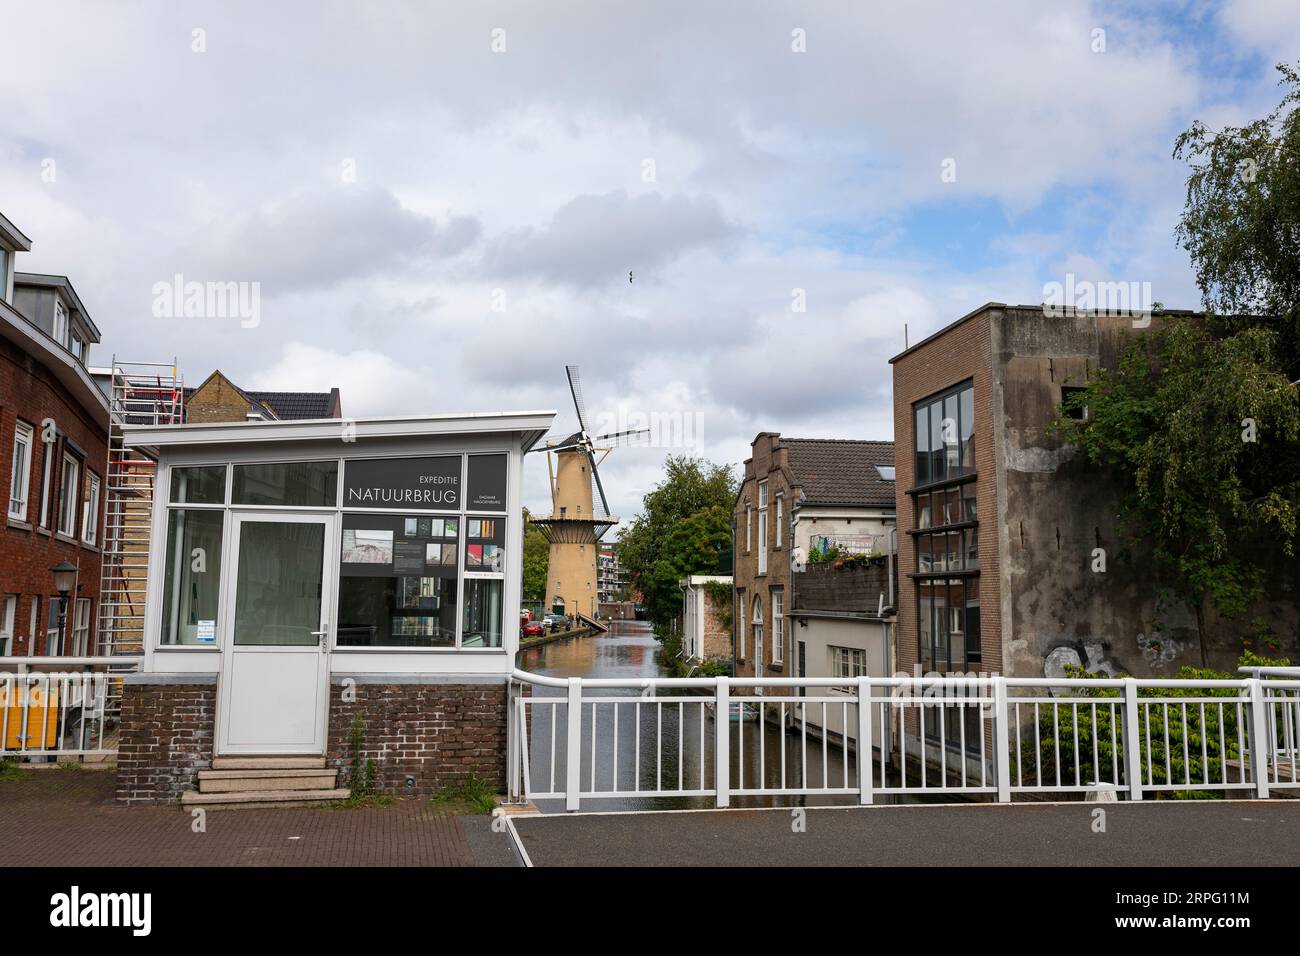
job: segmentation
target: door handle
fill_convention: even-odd
[[[328,634],[328,629],[320,630],[309,632],[312,636],[316,636],[321,639],[317,644],[323,653],[327,651],[327,642],[326,638]]]

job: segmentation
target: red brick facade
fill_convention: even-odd
[[[734,585],[737,601],[734,626],[736,634],[735,676],[785,677],[785,653],[779,663],[773,662],[773,640],[782,641],[783,635],[773,633],[772,608],[773,590],[781,590],[788,609],[790,598],[789,533],[783,533],[781,547],[776,546],[776,497],[781,495],[783,521],[788,522],[794,495],[791,488],[787,449],[781,448],[779,434],[766,432],[757,436],[752,445],[752,457],[744,463],[744,472],[734,511]],[[764,573],[759,573],[759,554],[765,543],[759,540],[759,480],[768,481],[766,534],[767,566]],[[755,595],[761,600],[762,631],[764,640],[763,659],[756,673],[754,604]]]
[[[375,759],[377,792],[427,797],[476,775],[500,792],[505,790],[507,689],[504,683],[459,684],[369,683],[364,678],[331,685],[327,766],[338,770],[340,786],[345,786],[350,759],[349,729],[354,716],[360,715],[365,725],[363,757]],[[198,771],[211,767],[215,742],[216,678],[149,675],[125,684],[118,752],[117,800],[127,803],[162,803],[178,801],[184,791],[197,789]],[[348,690],[356,696],[350,703],[342,699]],[[405,785],[408,775],[414,779],[414,787]]]
[[[898,596],[897,669],[911,674],[918,660],[917,588],[911,575],[917,568],[914,538],[908,532],[918,526],[914,496],[909,493],[915,484],[915,440],[913,404],[971,379],[973,386],[974,410],[974,457],[976,474],[977,518],[982,532],[978,539],[981,652],[980,672],[1003,673],[1003,653],[1000,617],[997,480],[993,428],[992,348],[988,312],[982,311],[893,360],[894,419],[898,537]]]
[[[187,683],[132,683],[130,677],[123,690],[117,764],[117,800],[126,803],[154,803],[178,801],[183,792],[197,788],[198,771],[210,767],[213,755],[216,700],[216,678],[196,678]]]
[[[56,596],[51,568],[65,560],[80,568],[75,594],[69,593],[65,631],[60,654],[70,654],[73,648],[76,599],[89,600],[89,623],[86,653],[94,653],[100,579],[100,552],[104,528],[105,473],[107,461],[107,408],[86,408],[39,359],[13,344],[0,339],[0,488],[5,504],[5,523],[0,532],[0,603],[17,596],[11,654],[22,656],[47,654],[46,629],[58,627],[57,617],[50,619],[50,599]],[[31,426],[34,432],[26,519],[8,518],[15,434],[19,420]],[[80,462],[73,534],[68,537],[57,532],[60,482],[59,468],[65,449]],[[99,504],[94,547],[81,542],[84,518],[82,503],[88,473],[99,479]],[[52,466],[48,471],[49,495],[47,528],[40,527],[41,478],[47,453]],[[52,445],[42,442],[43,422],[52,420],[58,435]],[[31,626],[32,602],[37,604],[35,636]]]
[[[360,715],[365,725],[364,757],[376,759],[375,788],[382,793],[430,796],[445,787],[458,785],[474,775],[492,784],[499,793],[505,790],[507,710],[507,689],[505,683],[456,684],[368,683],[359,678],[355,683],[333,683],[330,689],[330,718],[327,766],[340,768],[342,781],[350,763],[349,728],[354,717]],[[356,695],[353,702],[343,701],[346,690]],[[413,787],[407,788],[406,777],[413,777]]]

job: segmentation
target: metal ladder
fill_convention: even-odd
[[[145,604],[153,502],[157,463],[139,452],[125,447],[123,424],[168,425],[183,422],[183,382],[174,359],[171,363],[121,362],[114,355],[109,386],[110,415],[107,472],[105,484],[106,507],[101,560],[100,606],[98,621],[98,655],[142,654],[143,647]]]

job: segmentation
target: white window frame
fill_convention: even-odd
[[[784,542],[783,530],[784,512],[784,494],[778,493],[775,497],[775,527],[774,531],[775,539],[775,547],[779,548],[783,546]]]
[[[100,478],[87,468],[82,510],[82,535],[81,540],[86,544],[92,546],[96,545],[98,517],[100,504]]]
[[[771,656],[773,664],[779,665],[783,663],[784,625],[784,590],[779,588],[771,590],[771,602],[773,623]]]
[[[56,298],[53,323],[53,337],[61,345],[68,349],[68,335],[70,328],[70,324],[68,312],[60,299]]]
[[[50,525],[50,509],[51,463],[56,445],[54,440],[42,441],[44,452],[42,458],[40,474],[41,487],[39,521],[39,527],[49,529]]]
[[[747,504],[745,511],[746,545],[746,553],[752,552],[752,513],[750,505]]]
[[[835,678],[854,679],[860,676],[867,676],[866,649],[829,645],[830,665],[831,676]]]
[[[758,573],[763,574],[767,573],[768,555],[768,480],[763,480],[758,483]]]
[[[15,594],[5,594],[0,609],[0,657],[13,656],[15,625],[19,596]]]
[[[65,449],[61,457],[59,479],[59,511],[56,532],[69,537],[76,537],[77,514],[81,502],[80,463],[78,459]],[[72,477],[71,488],[66,481],[70,467]]]
[[[45,634],[46,638],[45,649],[46,657],[62,656],[62,648],[59,639],[59,604],[60,598],[51,596],[48,600],[48,608]]]
[[[7,517],[20,521],[26,521],[30,488],[31,465],[34,445],[34,427],[19,420],[16,425],[12,457],[11,483]]]
[[[763,639],[763,615],[761,595],[755,594],[752,601],[752,618],[751,623],[755,662],[755,674],[758,675],[758,665],[762,662],[758,660],[759,647]]]
[[[28,636],[29,644],[29,648],[34,648],[36,643],[38,622],[39,608],[41,599],[38,594],[32,598],[29,620],[29,631]]]
[[[75,612],[73,616],[73,627],[72,631],[73,639],[72,656],[87,656],[89,643],[91,602],[91,598],[77,598],[75,602]]]

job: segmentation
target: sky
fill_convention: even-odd
[[[34,241],[18,269],[67,275],[104,336],[90,360],[177,361],[190,385],[217,368],[249,390],[339,389],[348,417],[554,408],[557,437],[577,428],[563,366],[578,364],[593,432],[652,424],[651,439],[615,451],[600,468],[613,514],[631,518],[671,452],[738,466],[761,430],[797,437],[892,439],[891,355],[986,302],[1039,303],[1050,281],[1150,282],[1154,300],[1182,309],[1200,304],[1189,261],[1172,236],[1184,200],[1185,166],[1171,157],[1175,136],[1197,118],[1214,129],[1263,116],[1280,98],[1274,63],[1300,59],[1300,5],[1293,0],[1112,4],[1082,0],[875,4],[840,2],[483,2],[477,3],[5,2],[1,6],[0,210]],[[191,313],[160,290],[183,282],[238,283],[250,308],[241,314]],[[524,502],[536,512],[550,510],[543,461],[529,458]]]

